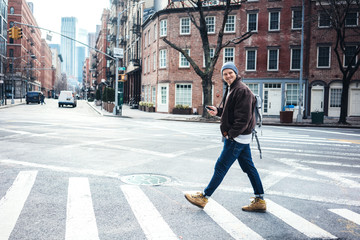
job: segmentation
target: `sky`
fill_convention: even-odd
[[[33,2],[34,8],[34,16],[39,27],[47,29],[60,33],[61,31],[61,17],[76,17],[78,20],[78,27],[85,29],[89,32],[96,32],[96,25],[101,25],[101,15],[104,8],[110,8],[110,0],[63,0],[59,1],[49,0],[27,0],[27,2]],[[52,41],[46,41],[50,44],[60,44],[60,36],[53,33],[52,36]],[[42,30],[42,37],[46,39],[46,31]]]

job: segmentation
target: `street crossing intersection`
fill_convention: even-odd
[[[159,211],[172,211],[178,209],[163,209],[157,201],[153,201],[146,195],[150,188],[157,188],[157,192],[170,187],[170,192],[178,190],[170,185],[158,187],[154,186],[148,187],[124,184],[119,181],[115,181],[118,185],[112,187],[120,187],[121,193],[127,201],[120,204],[128,204],[135,219],[126,217],[130,213],[124,213],[122,221],[137,221],[140,227],[133,230],[137,233],[132,239],[156,239],[181,239],[196,233],[197,229],[192,229],[193,233],[174,231]],[[70,177],[62,184],[68,184],[67,191],[63,193],[66,203],[66,219],[56,219],[56,221],[66,221],[65,237],[57,236],[56,239],[77,240],[101,239],[101,235],[106,236],[106,230],[101,230],[102,226],[97,224],[91,192],[91,185],[87,177]],[[30,171],[20,171],[0,201],[0,240],[19,239],[13,231],[21,215],[22,209],[27,206],[26,201],[33,192],[39,192],[36,182],[38,176],[43,171],[32,170]],[[327,229],[317,226],[313,219],[306,219],[306,217],[294,212],[279,204],[270,195],[267,199],[268,211],[263,215],[272,215],[272,218],[277,218],[282,221],[273,221],[278,224],[273,227],[276,232],[273,236],[282,236],[282,229],[287,225],[293,235],[292,239],[335,239],[342,237],[340,231],[330,225]],[[262,219],[262,214],[241,212],[233,213],[215,199],[211,199],[203,211],[208,215],[217,226],[226,232],[222,239],[268,239],[264,236],[247,226],[247,221],[241,220],[248,215],[254,215],[258,218]],[[321,209],[328,212],[319,214],[330,217],[322,221],[327,222],[346,221],[348,225],[352,224],[360,226],[360,213],[347,208],[337,208]],[[197,212],[202,211],[191,205],[187,206],[186,199],[177,199],[182,205],[181,211],[187,211],[189,215],[192,215],[193,221],[206,221]],[[115,239],[129,239],[129,235],[120,235]],[[176,212],[170,216],[178,218]],[[210,236],[206,236],[210,239],[218,239]],[[318,211],[314,205],[313,211]],[[30,220],[30,226],[35,223]],[[180,224],[193,224],[188,222]],[[191,237],[187,239],[199,239]],[[7,182],[5,178],[1,180]],[[47,195],[52,193],[43,193]]]

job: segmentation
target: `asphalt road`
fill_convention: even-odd
[[[249,213],[241,211],[241,206],[248,204],[252,191],[248,178],[235,163],[205,209],[201,210],[188,203],[183,196],[184,191],[203,190],[212,176],[214,164],[222,148],[219,125],[215,123],[164,121],[145,117],[131,118],[104,117],[95,112],[85,101],[79,101],[76,108],[67,107],[58,108],[56,100],[48,100],[46,105],[32,104],[0,109],[0,239],[53,239],[110,239],[309,239],[360,239],[360,129],[352,129],[263,126],[259,133],[263,154],[263,160],[259,156],[255,141],[252,145],[253,158],[263,181],[268,207],[267,213]]]

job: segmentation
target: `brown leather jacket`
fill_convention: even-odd
[[[220,129],[223,136],[227,136],[230,138],[235,138],[240,135],[247,135],[252,133],[252,129],[254,128],[256,123],[255,118],[254,108],[256,100],[254,95],[248,87],[241,81],[240,77],[236,77],[238,78],[231,84],[229,92],[225,102],[222,107],[217,109],[218,111],[217,116],[221,116],[221,122]]]

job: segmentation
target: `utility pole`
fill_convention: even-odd
[[[302,20],[301,37],[301,41],[300,66],[299,86],[298,107],[298,113],[297,117],[296,122],[302,122],[302,114],[303,96],[303,60],[304,42],[304,13],[305,7],[304,0],[302,0]]]

